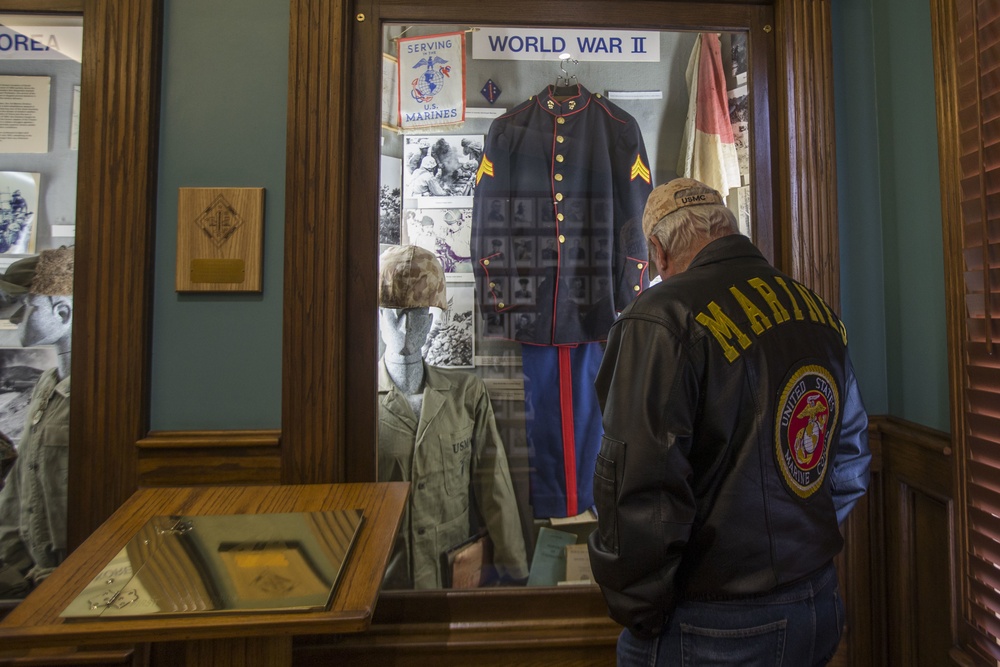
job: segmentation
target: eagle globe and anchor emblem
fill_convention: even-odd
[[[430,103],[436,95],[444,89],[445,79],[450,77],[451,66],[446,66],[448,60],[432,54],[426,58],[420,59],[412,68],[424,67],[423,73],[411,81],[411,96],[418,102],[424,104]]]
[[[828,370],[818,365],[807,365],[794,372],[784,385],[780,395],[775,433],[775,452],[782,475],[789,489],[802,498],[808,498],[820,488],[826,475],[830,452],[830,443],[837,420],[840,407],[839,391],[833,377]]]

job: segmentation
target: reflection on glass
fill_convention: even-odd
[[[75,221],[82,31],[82,17],[29,14],[0,14],[0,599],[24,597],[65,558],[71,338],[73,305],[73,244]]]
[[[329,603],[347,557],[363,520],[361,509],[320,512],[269,514],[153,517],[60,615],[67,618],[109,618],[153,615],[166,616],[230,612],[323,610]]]
[[[445,303],[385,300],[385,253],[380,274],[380,332],[384,354],[379,363],[379,480],[412,480],[413,490],[385,589],[590,583],[586,538],[594,528],[593,476],[603,428],[593,386],[609,327],[622,309],[655,280],[640,225],[646,198],[653,186],[681,175],[703,180],[725,195],[745,234],[751,235],[748,67],[746,33],[695,33],[545,28],[386,25],[383,62],[397,64],[383,76],[379,236],[383,249],[421,249],[436,257]],[[520,527],[526,571],[514,553],[511,527]],[[427,272],[408,272],[408,288],[427,287]],[[439,405],[450,402],[463,410],[448,409],[448,424],[437,420]]]

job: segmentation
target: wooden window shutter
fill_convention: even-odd
[[[964,423],[966,446],[965,483],[966,493],[966,534],[967,614],[975,635],[971,638],[980,652],[1000,661],[1000,4],[994,0],[958,0],[955,4],[957,96],[961,187],[959,194],[963,227],[962,232],[966,325],[964,364]]]

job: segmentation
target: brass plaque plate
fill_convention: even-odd
[[[59,616],[68,619],[110,619],[143,616],[166,617],[243,612],[318,611],[327,608],[363,521],[362,509],[319,512],[236,515],[161,516],[152,518]]]
[[[246,273],[245,268],[245,263],[243,259],[192,259],[190,266],[190,278],[192,283],[244,283]]]

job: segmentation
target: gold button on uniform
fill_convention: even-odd
[[[637,263],[637,267],[638,269],[642,269],[644,266],[644,264],[640,262],[641,263]]]
[[[560,244],[565,242],[565,236],[563,235],[559,235],[558,239]]]
[[[493,288],[496,286],[495,282],[490,282],[489,285],[492,289]]]
[[[504,304],[505,303],[502,302],[498,303],[498,307],[502,309],[503,307],[504,309]],[[639,287],[635,288],[638,289],[638,288]]]
[[[556,193],[555,198],[557,202],[559,202],[563,200],[563,196],[562,193]]]
[[[640,287],[639,285],[635,285],[633,289],[637,292],[640,291]],[[502,304],[501,305],[502,307]]]
[[[564,157],[560,154],[561,155],[556,155],[556,161],[561,163],[564,161]]]
[[[557,119],[557,123],[559,124],[563,124],[565,123],[565,119],[562,117],[558,117]]]
[[[555,173],[554,179],[557,181],[561,181],[563,180],[563,176],[562,175],[557,173],[556,175]]]
[[[565,140],[565,138],[561,135],[557,135],[556,139],[558,143],[563,143]]]
[[[483,260],[483,265],[486,266],[490,263],[488,259],[487,260]]]
[[[560,222],[564,220],[564,216],[562,213],[558,213],[556,217],[559,222],[560,220]]]

